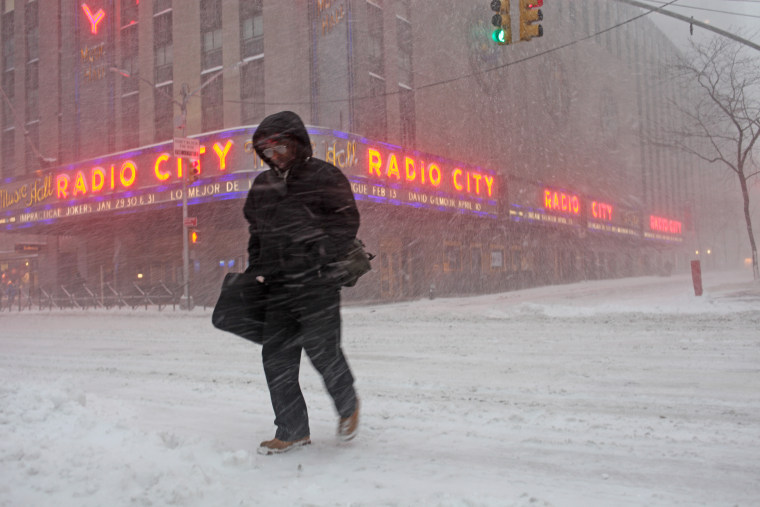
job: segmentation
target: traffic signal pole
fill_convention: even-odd
[[[664,10],[665,6],[659,7],[652,6],[642,2],[634,0],[614,0],[619,2],[642,8],[677,19],[687,22],[691,25],[695,25],[723,36],[731,39],[754,49],[760,51],[760,45],[754,43],[748,40],[726,31],[705,23],[699,21],[692,18],[668,11]]]
[[[182,301],[186,310],[191,310],[189,294],[189,245],[188,230],[186,224],[188,216],[187,183],[187,175],[188,171],[183,167],[181,179],[182,183],[182,225],[183,247],[183,292]],[[182,97],[181,108],[181,124],[179,128],[182,132],[182,137],[185,138],[185,133],[187,113],[187,105],[189,97],[187,86],[183,85],[181,92]]]

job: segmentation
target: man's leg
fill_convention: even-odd
[[[352,416],[356,407],[356,394],[353,386],[354,379],[341,347],[340,293],[336,290],[330,290],[313,294],[308,303],[305,307],[301,317],[302,331],[302,343],[315,369],[319,372],[341,418]]]
[[[275,415],[275,424],[277,428],[275,438],[287,442],[298,440],[310,435],[307,407],[299,383],[299,377],[301,354],[301,347],[296,338],[299,330],[298,324],[285,312],[274,311],[268,312],[265,325],[262,355],[264,370]]]

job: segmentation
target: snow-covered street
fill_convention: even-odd
[[[363,409],[359,437],[346,445],[335,440],[336,414],[308,360],[303,359],[301,377],[310,412],[313,445],[281,456],[257,456],[256,445],[274,435],[273,417],[260,361],[259,347],[211,328],[210,310],[186,313],[163,310],[40,311],[0,313],[0,506],[240,505],[649,506],[760,506],[760,287],[748,272],[705,274],[705,295],[695,298],[688,275],[588,282],[484,296],[343,308],[344,349],[356,376]]]

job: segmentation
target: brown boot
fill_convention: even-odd
[[[346,441],[350,441],[355,437],[358,430],[359,420],[359,400],[357,397],[355,409],[352,415],[346,418],[340,418],[337,432],[339,440]]]
[[[266,455],[270,455],[284,453],[303,446],[311,444],[310,437],[309,436],[293,441],[283,441],[276,438],[268,441],[262,441],[257,450],[258,454]]]

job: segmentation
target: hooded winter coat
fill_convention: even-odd
[[[249,271],[262,275],[270,282],[292,282],[308,284],[330,283],[322,277],[321,267],[345,254],[356,235],[360,221],[359,215],[349,182],[343,173],[333,165],[313,157],[311,142],[306,129],[299,116],[288,110],[269,116],[263,120],[253,135],[253,145],[259,155],[271,168],[255,178],[244,206],[244,214],[249,224],[250,237],[248,245]],[[286,137],[296,143],[296,157],[283,172],[277,169],[258,148],[262,140],[274,136]]]

